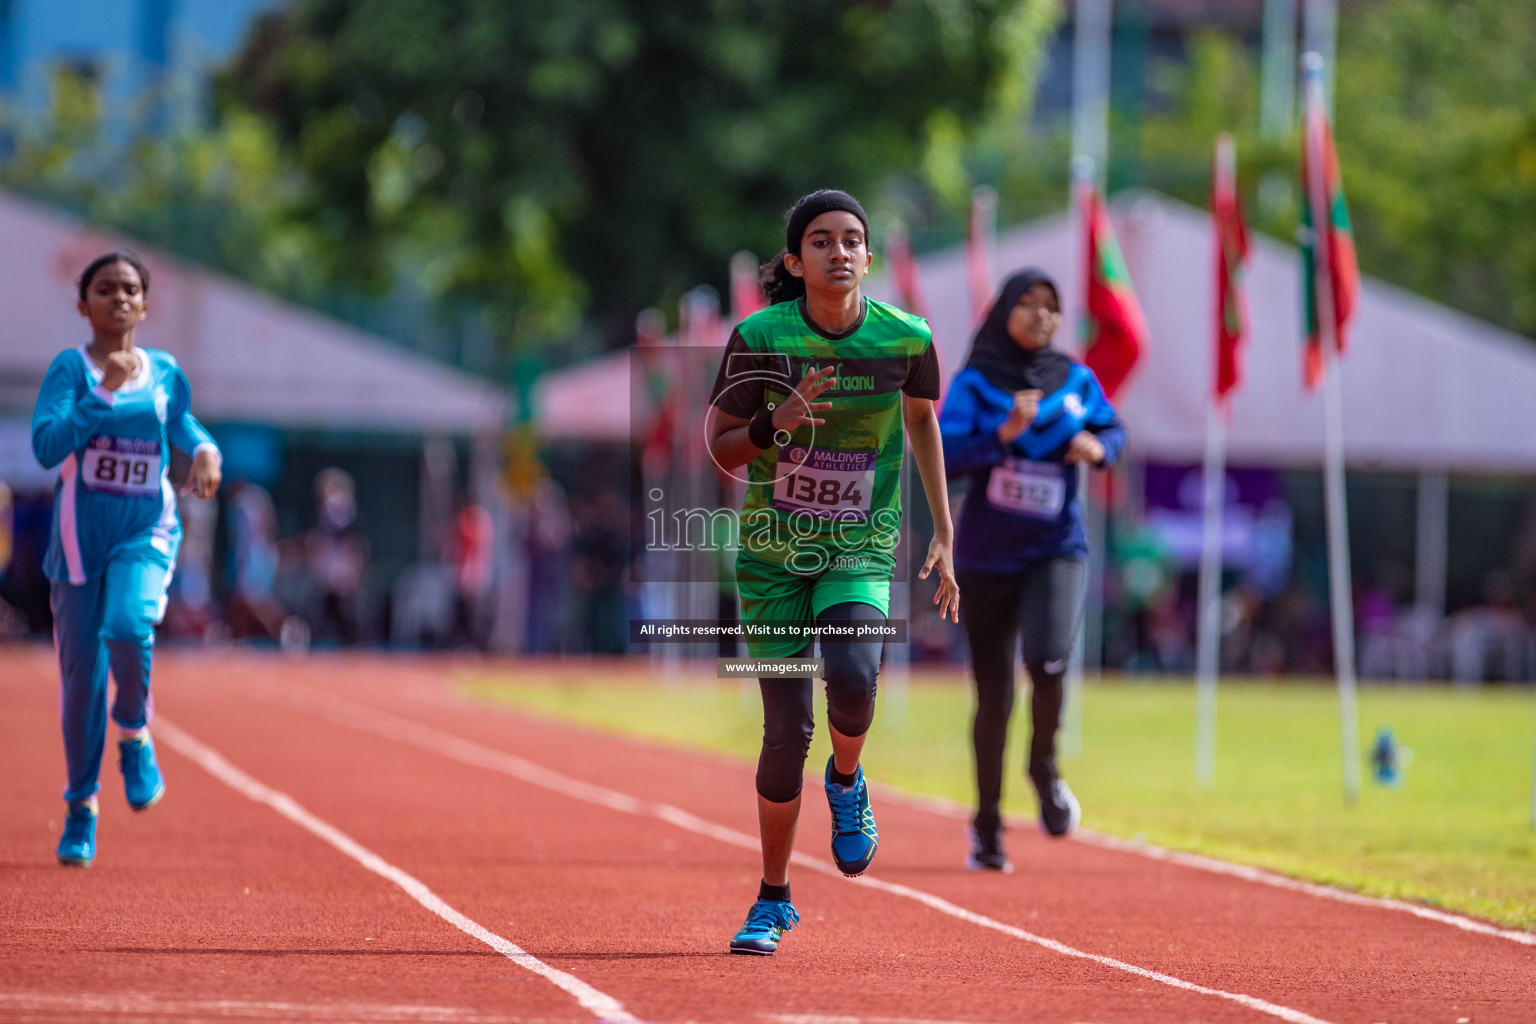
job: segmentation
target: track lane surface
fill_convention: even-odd
[[[647,1019],[766,1020],[770,1015],[959,1020],[1215,1021],[1275,1018],[1066,958],[843,881],[796,871],[796,901],[807,918],[772,961],[720,954],[756,888],[756,855],[411,748],[301,707],[318,692],[337,696],[643,799],[664,801],[736,831],[753,832],[750,766],[467,705],[455,699],[443,663],[319,658],[304,661],[164,657],[156,681],[163,709],[191,733],[432,886],[449,903],[547,961],[612,994]],[[974,876],[955,869],[964,846],[958,822],[897,801],[877,800],[884,845],[874,874],[1076,946],[1211,987],[1252,994],[1332,1021],[1536,1019],[1526,949],[1389,912],[1353,907],[1109,851],[1014,834],[1015,876]],[[378,995],[524,1019],[592,1019],[544,982],[485,986],[468,999],[437,968],[398,957],[384,979],[319,966],[295,972],[286,991],[384,1006]],[[294,894],[322,890],[349,908],[324,914],[323,940],[302,949],[338,946],[330,921],[359,913],[354,901],[390,906],[378,881],[301,834],[287,837],[276,886],[295,865],[318,875]],[[256,836],[294,828],[214,782],[183,759],[165,754],[172,789],[165,806],[128,822],[148,833],[162,811],[194,805]],[[272,992],[251,985],[240,953],[256,947],[222,942],[183,943],[180,991],[255,998]],[[27,807],[57,810],[55,773],[62,771],[52,704],[12,694],[6,706],[31,705],[26,728],[42,730],[52,751],[25,754],[50,793]],[[94,875],[151,839],[108,830],[125,816],[119,794],[104,801],[102,860],[94,871],[70,873],[41,862],[55,877]],[[799,848],[825,860],[826,812],[812,788]],[[393,907],[396,916],[453,949],[456,934],[418,909]],[[190,916],[217,931],[240,903],[200,905]],[[197,964],[220,948],[235,960],[211,979]],[[5,950],[5,978],[42,973]],[[24,675],[53,687],[51,654]],[[193,875],[179,887],[174,905],[204,884]],[[25,852],[3,857],[38,860],[34,833]],[[340,870],[316,870],[329,857]]]
[[[732,957],[723,950],[756,891],[756,852],[678,833],[674,828],[418,751],[297,710],[286,699],[306,692],[295,686],[220,673],[221,684],[177,696],[177,721],[265,783],[291,793],[317,814],[416,875],[462,912],[504,932],[543,961],[570,971],[648,1020],[750,1021],[772,1012],[1012,1020],[1026,1006],[1035,1020],[1072,1020],[1091,992],[1097,1020],[1262,1020],[1250,1011],[1210,1012],[1205,1000],[1016,943],[997,941],[972,926],[834,879],[802,872],[795,894],[808,919],[774,959]],[[284,748],[244,742],[243,734],[302,730],[323,741]],[[584,754],[566,736],[543,763],[555,765]]]

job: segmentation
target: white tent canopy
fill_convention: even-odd
[[[1342,362],[1345,458],[1358,468],[1521,472],[1536,470],[1536,403],[1536,346],[1526,339],[1371,278],[1364,278],[1348,356]],[[1171,462],[1200,462],[1212,374],[1214,303],[1211,225],[1207,213],[1155,194],[1141,193],[1115,201],[1111,214],[1150,330],[1150,347],[1119,403],[1138,455]],[[1228,461],[1238,465],[1310,466],[1322,463],[1322,400],[1303,389],[1298,257],[1292,246],[1256,237],[1245,283],[1252,315],[1246,382],[1234,399],[1228,438]],[[537,421],[549,437],[623,440],[629,428],[628,352],[618,352],[545,378],[536,394]],[[1046,268],[1061,286],[1067,315],[1059,338],[1076,339],[1081,289],[1080,231],[1068,214],[1061,214],[1007,231],[997,240],[998,275],[1029,264]],[[958,246],[920,259],[921,281],[946,383],[964,365],[973,327],[964,250]],[[870,295],[896,301],[888,276],[878,273],[869,283]]]
[[[1363,468],[1536,471],[1536,405],[1536,346],[1523,338],[1367,276],[1342,367],[1345,454],[1350,464]],[[1214,252],[1209,214],[1157,194],[1139,193],[1113,203],[1112,218],[1149,326],[1150,348],[1118,401],[1136,453],[1163,461],[1197,463],[1202,458],[1214,349]],[[1252,318],[1245,383],[1234,399],[1227,439],[1230,463],[1305,466],[1320,464],[1323,451],[1322,399],[1304,390],[1299,263],[1294,247],[1256,236],[1245,280]],[[1076,339],[1082,291],[1081,230],[1064,213],[1001,234],[997,247],[997,276],[1027,265],[1043,267],[1057,279],[1067,316],[1058,338]],[[957,247],[920,259],[921,282],[947,382],[963,366],[973,327],[963,248]],[[894,301],[894,289],[884,276],[871,282],[871,294]]]
[[[506,419],[507,394],[488,383],[400,349],[370,335],[148,249],[135,247],[151,270],[150,315],[140,331],[139,342],[174,353],[190,380],[197,415],[206,421],[255,423],[290,428],[328,428],[412,432],[477,432],[498,429]],[[47,366],[60,350],[89,340],[88,331],[76,312],[75,277],[92,258],[126,243],[0,192],[0,290],[6,313],[0,332],[0,403],[28,414]]]

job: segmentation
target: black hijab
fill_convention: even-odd
[[[992,385],[1009,392],[1036,388],[1048,395],[1058,389],[1066,382],[1072,366],[1071,358],[1048,344],[1040,349],[1029,350],[1019,346],[1007,332],[1007,323],[1010,313],[1024,294],[1035,284],[1046,283],[1059,296],[1059,289],[1050,277],[1037,268],[1027,268],[1011,275],[1005,282],[997,299],[976,331],[967,367],[978,369]]]

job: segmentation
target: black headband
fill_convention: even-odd
[[[863,226],[867,238],[869,231],[869,221],[862,206],[852,195],[837,189],[824,189],[805,196],[789,211],[786,230],[786,248],[789,253],[799,255],[803,236],[810,223],[817,217],[827,212],[840,211],[848,212],[857,217]]]

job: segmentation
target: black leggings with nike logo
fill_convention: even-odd
[[[1072,556],[1056,556],[1035,562],[1022,572],[1000,574],[958,569],[963,621],[977,690],[977,705],[972,729],[978,799],[975,823],[979,831],[995,830],[999,825],[1004,753],[1015,691],[1014,667],[1020,650],[1032,683],[1031,715],[1032,727],[1027,772],[1036,779],[1055,775],[1055,743],[1063,702],[1063,679],[1078,627],[1086,581],[1086,563]]]

